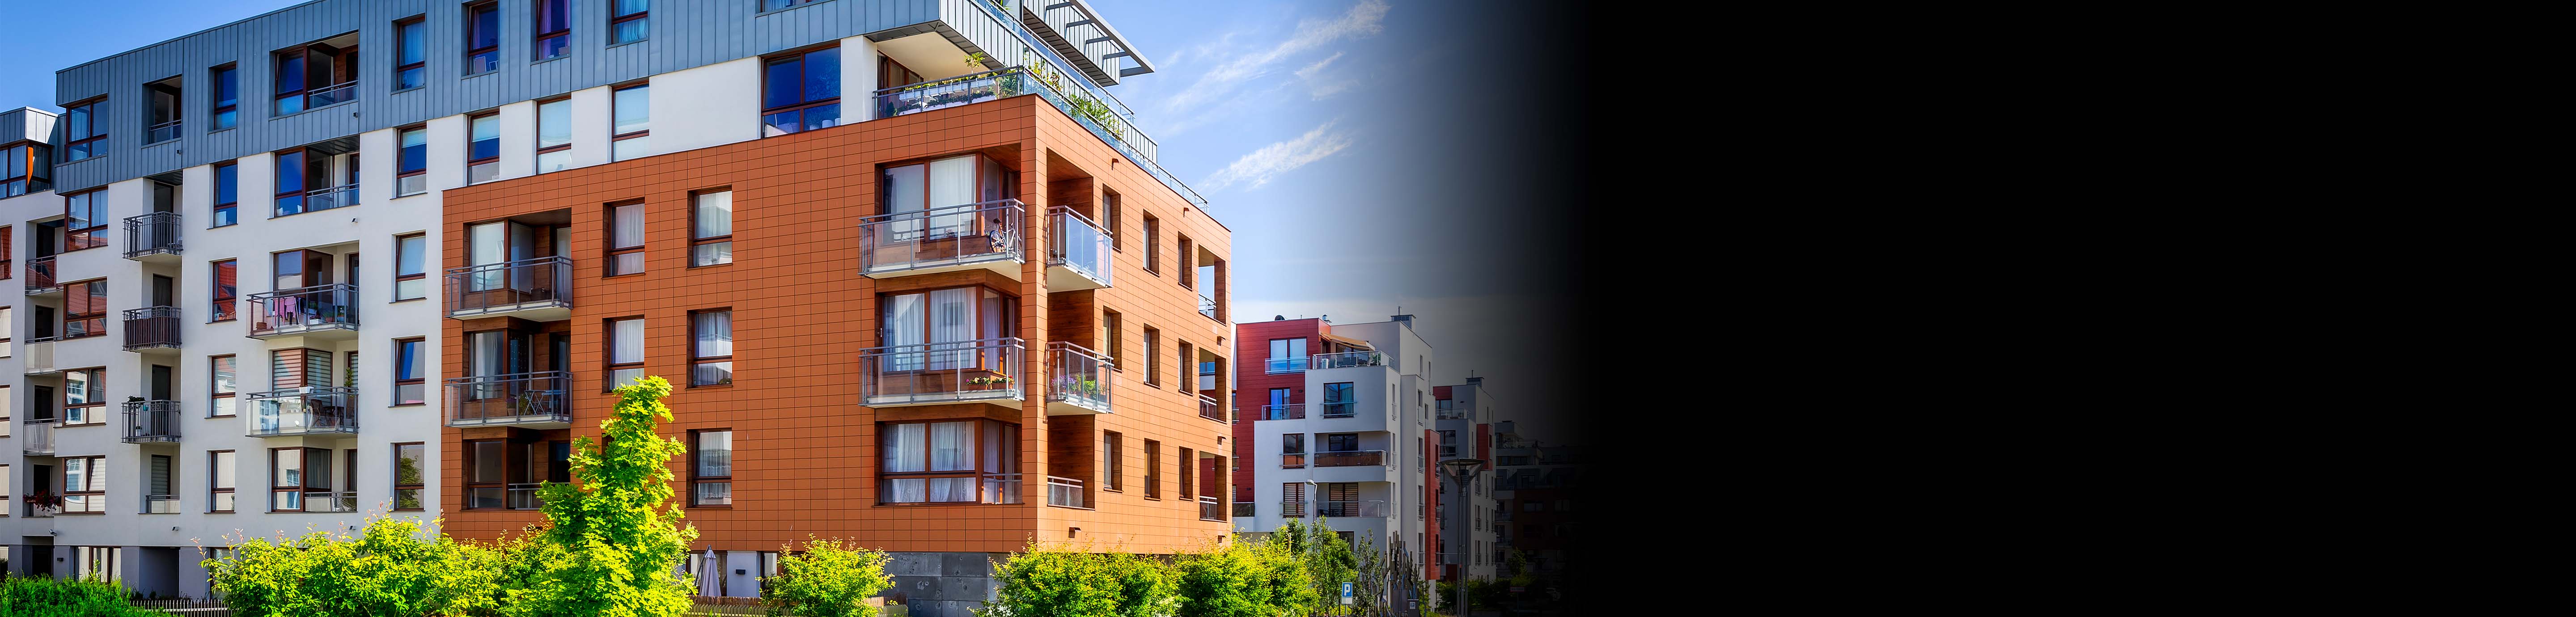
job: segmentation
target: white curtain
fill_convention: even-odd
[[[733,337],[729,311],[699,313],[694,320],[695,336],[697,343],[696,352],[698,356],[730,356],[733,352]]]
[[[925,342],[923,327],[923,294],[902,294],[888,298],[882,323],[886,325],[882,344],[890,348],[881,371],[904,371],[919,370],[923,365],[923,354],[918,346]]]
[[[731,431],[699,433],[698,476],[730,476]]]
[[[627,319],[614,322],[614,338],[611,346],[613,354],[612,363],[621,364],[641,362],[644,358],[644,319]]]
[[[944,370],[969,367],[975,365],[973,345],[976,327],[974,316],[976,288],[939,289],[929,293],[930,329],[928,342],[932,343],[931,368]]]
[[[644,243],[644,210],[642,205],[632,205],[620,206],[614,209],[615,220],[612,227],[614,233],[611,248],[619,248],[639,246]]]
[[[890,480],[886,490],[885,503],[916,503],[925,501],[925,480],[918,478]]]
[[[925,425],[917,424],[888,425],[886,434],[882,435],[881,462],[882,471],[892,473],[925,471],[923,454]]]
[[[930,471],[961,471],[973,469],[972,450],[972,422],[942,422],[930,424]]]
[[[976,203],[976,156],[969,155],[932,161],[929,165],[928,194],[928,206],[935,209]],[[975,214],[972,208],[949,208],[940,215],[931,217],[930,224],[932,237],[971,233]]]
[[[697,196],[697,206],[693,217],[695,238],[701,238],[730,235],[732,231],[732,218],[733,202],[729,191],[701,194]]]
[[[886,178],[885,214],[893,215],[894,221],[881,225],[883,237],[879,241],[910,241],[918,238],[921,227],[920,215],[925,206],[924,177],[926,167],[922,165],[910,165],[887,169]]]
[[[978,496],[976,492],[976,479],[971,477],[962,478],[929,478],[928,501],[937,502],[961,502],[976,501]]]
[[[504,261],[504,223],[490,223],[473,226],[469,234],[469,265],[497,264]],[[470,291],[482,291],[501,288],[504,273],[501,269],[476,270],[472,280],[473,286]]]

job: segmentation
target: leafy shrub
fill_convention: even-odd
[[[760,593],[762,604],[768,607],[767,614],[773,617],[793,614],[805,617],[873,617],[877,612],[864,600],[893,584],[883,571],[887,558],[883,552],[864,549],[854,542],[846,543],[837,539],[809,539],[804,553],[793,553],[782,549],[778,576],[763,578]]]
[[[1166,565],[1147,557],[1121,552],[1094,552],[1085,547],[1032,544],[996,565],[995,577],[1002,582],[996,599],[977,611],[979,615],[1019,617],[1158,617],[1170,614],[1177,604],[1174,581]]]
[[[239,543],[230,558],[204,560],[214,590],[222,593],[231,609],[247,615],[483,615],[497,612],[511,561],[508,547],[457,542],[443,535],[430,540],[419,540],[420,524],[409,519],[373,519],[356,538],[319,531],[293,540],[250,539]]]
[[[121,587],[111,582],[92,580],[62,580],[49,578],[0,575],[0,616],[19,617],[152,617],[157,613],[129,606],[127,595]]]
[[[1318,605],[1318,594],[1301,556],[1288,542],[1274,541],[1254,543],[1238,542],[1210,552],[1183,556],[1175,566],[1181,599],[1178,617],[1271,617],[1304,613]]]

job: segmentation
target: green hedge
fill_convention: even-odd
[[[147,617],[157,613],[129,606],[127,593],[115,583],[93,580],[61,580],[41,577],[25,578],[10,575],[0,579],[0,617]]]

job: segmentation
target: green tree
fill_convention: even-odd
[[[782,547],[778,576],[763,578],[760,593],[762,604],[768,607],[767,614],[776,617],[792,614],[807,617],[871,617],[878,612],[864,600],[893,584],[882,569],[888,557],[882,552],[862,548],[854,542],[846,544],[839,539],[809,538],[805,552],[791,552]]]
[[[660,401],[671,392],[668,380],[651,375],[616,390],[620,400],[603,423],[604,441],[595,445],[589,437],[576,438],[570,462],[576,484],[548,483],[538,490],[548,524],[536,539],[537,550],[547,554],[536,566],[528,589],[510,609],[513,614],[535,616],[574,615],[606,617],[673,617],[690,608],[693,589],[674,572],[698,531],[681,523],[684,513],[672,498],[670,461],[685,452],[685,445],[657,434],[658,424],[671,418],[671,411]]]
[[[1089,617],[1120,614],[1127,595],[1121,566],[1113,563],[1111,556],[1072,548],[1032,543],[995,565],[995,577],[1001,582],[996,598],[977,611],[980,615],[1018,617]]]

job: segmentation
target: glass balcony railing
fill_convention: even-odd
[[[1221,521],[1228,519],[1229,512],[1225,503],[1221,502],[1214,496],[1200,496],[1198,499],[1200,507],[1200,520]]]
[[[1082,288],[1107,287],[1113,285],[1109,257],[1112,253],[1109,236],[1091,219],[1068,207],[1058,206],[1049,208],[1048,266],[1061,267],[1090,280],[1097,285]]]
[[[148,349],[177,348],[181,346],[180,308],[167,306],[156,306],[127,310],[122,313],[125,334],[124,349],[128,351],[140,351]]]
[[[56,336],[44,336],[31,339],[22,344],[23,355],[22,366],[25,375],[48,375],[61,372],[64,367],[58,366],[55,348],[60,339]]]
[[[863,405],[876,406],[941,403],[986,400],[1023,400],[1023,389],[1012,374],[1021,368],[1026,345],[1024,339],[1012,337],[965,341],[888,346],[861,350],[861,391]]]
[[[1262,408],[1264,420],[1296,420],[1305,418],[1305,405],[1301,403],[1289,403],[1287,404],[1266,405]]]
[[[1277,374],[1307,371],[1309,359],[1305,357],[1289,357],[1287,358],[1271,358],[1265,359],[1264,364],[1265,374]]]
[[[317,434],[354,434],[359,430],[354,405],[358,389],[351,387],[305,387],[296,389],[243,395],[252,409],[242,415],[246,426],[246,435],[252,437],[287,437]]]
[[[1384,450],[1365,450],[1363,451],[1346,451],[1318,452],[1311,455],[1314,467],[1341,467],[1386,466],[1388,459]]]
[[[1222,423],[1228,423],[1225,406],[1216,399],[1205,394],[1196,394],[1199,401],[1199,414],[1202,418]]]
[[[1079,479],[1047,476],[1048,486],[1048,505],[1079,508],[1086,507],[1084,481]]]
[[[1389,509],[1386,502],[1381,500],[1353,500],[1351,501],[1327,501],[1322,503],[1321,514],[1326,517],[1339,518],[1383,518],[1389,516]]]
[[[306,191],[302,194],[281,196],[275,199],[272,218],[357,205],[359,201],[359,187],[355,183],[341,186]]]
[[[124,403],[126,430],[123,440],[128,443],[163,442],[175,442],[180,440],[180,404],[174,401],[162,400],[136,401]]]
[[[146,256],[160,254],[178,255],[182,252],[181,239],[180,215],[175,212],[153,212],[124,219],[126,249],[123,255],[129,259],[139,259]]]
[[[983,474],[982,492],[979,498],[979,503],[992,504],[1022,504],[1021,492],[1023,483],[1022,478],[1023,474],[1015,473],[1006,474]]]
[[[176,139],[180,136],[180,129],[184,120],[172,120],[150,125],[146,130],[145,144],[153,144]]]
[[[26,419],[22,424],[17,437],[22,447],[23,454],[31,456],[53,456],[56,452],[56,445],[54,437],[54,430],[58,423],[58,419],[50,418]]]
[[[1232,516],[1238,518],[1250,517],[1257,516],[1257,502],[1234,502],[1232,509]]]
[[[1384,357],[1382,353],[1375,351],[1355,351],[1315,355],[1310,358],[1309,370],[1323,370],[1337,368],[1375,366],[1383,366]]]
[[[993,262],[1017,262],[1025,260],[1019,235],[1025,219],[1025,207],[1017,198],[871,216],[861,219],[862,274],[872,276],[898,275],[903,272]]]
[[[355,330],[358,326],[358,287],[343,283],[251,294],[247,299],[250,314],[248,335],[254,338],[295,335],[324,330]]]
[[[154,514],[175,514],[179,512],[180,500],[176,495],[147,495],[145,499],[146,503],[145,513]]]
[[[341,513],[357,512],[357,493],[318,490],[272,492],[272,512]]]
[[[308,110],[354,100],[359,92],[356,88],[357,82],[353,80],[297,94],[291,94],[280,96],[275,99],[274,115],[281,116],[298,113]]]
[[[23,285],[27,295],[40,295],[62,291],[56,279],[57,256],[47,255],[27,259],[25,278]]]
[[[1217,312],[1217,306],[1216,302],[1212,297],[1206,296],[1199,296],[1198,309],[1201,314],[1211,319],[1219,319]]]
[[[461,318],[544,308],[570,308],[572,259],[564,256],[550,256],[497,263],[447,269],[445,279],[448,317]]]
[[[1326,401],[1319,404],[1319,417],[1326,418],[1347,418],[1355,416],[1356,408],[1356,403],[1345,401]]]
[[[571,420],[564,398],[569,382],[568,373],[556,371],[450,378],[445,381],[449,426],[483,426],[539,424],[568,424]]]
[[[1049,378],[1046,400],[1050,403],[1060,403],[1095,412],[1106,413],[1111,412],[1111,362],[1104,354],[1069,342],[1049,342],[1047,354]]]

